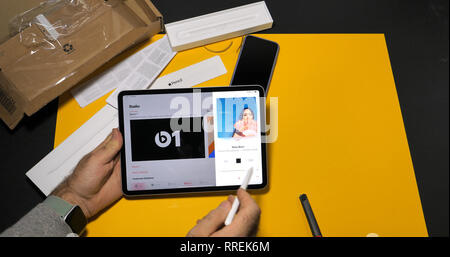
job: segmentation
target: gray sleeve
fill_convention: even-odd
[[[28,237],[64,237],[72,233],[72,231],[68,224],[51,208],[43,203],[41,203],[33,209],[23,217],[15,224],[0,234],[0,237],[21,237],[19,236]]]

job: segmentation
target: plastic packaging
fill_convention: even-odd
[[[31,115],[46,104],[81,81],[106,62],[129,47],[161,31],[162,27],[162,16],[149,0],[49,0],[34,8],[18,15],[10,21],[9,26],[11,38],[7,41],[0,45],[0,88],[4,98],[12,99],[8,102],[21,106],[14,108],[7,108],[0,103],[0,116],[11,128],[15,126],[19,115],[13,112],[21,112]]]
[[[43,3],[39,6],[21,14],[12,19],[9,26],[11,35],[15,36],[20,46],[17,50],[17,60],[1,68],[19,80],[21,85],[29,85],[25,90],[30,98],[38,95],[49,88],[56,86],[70,77],[77,74],[74,64],[82,65],[86,57],[82,53],[77,54],[77,45],[85,45],[89,42],[95,42],[97,51],[108,47],[112,38],[116,38],[119,28],[101,25],[92,30],[76,35],[92,21],[112,8],[108,2],[96,0],[51,0]],[[112,17],[102,22],[113,22]]]
[[[32,24],[36,24],[47,30],[48,24],[42,21],[39,17],[57,16],[55,20],[50,25],[56,30],[59,35],[69,35],[86,22],[93,18],[92,13],[102,4],[106,4],[107,2],[102,2],[86,0],[50,0],[42,3],[38,6],[14,17],[9,23],[10,36],[12,37],[19,33],[23,33],[26,28],[31,27]],[[53,37],[47,33],[46,33],[48,37]]]

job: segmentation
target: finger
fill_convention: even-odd
[[[122,136],[121,135],[117,128],[114,128],[110,136],[96,148],[93,152],[93,153],[98,159],[101,163],[105,164],[113,160],[120,150],[122,146],[123,142]]]
[[[239,216],[243,216],[240,218],[252,219],[260,216],[260,209],[258,205],[250,195],[249,193],[242,189],[238,189],[237,196],[240,202],[240,207],[238,212],[237,213],[236,218],[239,218]]]
[[[210,212],[202,219],[197,221],[197,225],[188,233],[188,236],[198,236],[203,237],[208,236],[214,232],[222,226],[228,212],[231,207],[231,205],[228,200],[225,200],[215,209]]]
[[[241,204],[241,206],[257,206],[256,202],[254,200],[249,193],[245,190],[241,188],[239,188],[237,192],[237,196]]]
[[[250,236],[256,229],[259,222],[260,215],[260,211],[259,207],[250,195],[243,189],[239,189],[237,195],[240,202],[239,208],[231,224],[211,235],[214,236],[222,236],[220,237],[229,236]],[[234,197],[233,198],[229,198],[231,201]]]
[[[198,223],[189,233],[188,236],[199,236],[203,237],[211,235],[213,233],[223,226],[225,220],[228,213],[231,208],[231,204],[228,199],[220,204],[217,208],[213,210],[206,216],[201,220]]]

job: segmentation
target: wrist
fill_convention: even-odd
[[[60,198],[65,201],[72,205],[76,206],[75,205],[80,207],[85,217],[88,218],[90,217],[90,214],[81,197],[80,197],[67,186],[63,185],[60,185],[62,186],[58,188],[51,194],[53,195]]]

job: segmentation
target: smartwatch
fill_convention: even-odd
[[[87,220],[81,208],[76,205],[72,205],[66,201],[58,197],[52,195],[47,197],[44,203],[53,209],[69,226],[73,232],[79,235],[83,232],[87,224]]]

